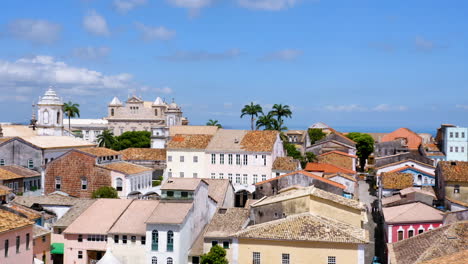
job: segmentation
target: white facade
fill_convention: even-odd
[[[192,150],[186,149],[174,150],[168,149],[166,156],[167,163],[166,174],[167,177],[190,178],[209,178],[206,173],[206,156],[204,150]]]
[[[425,165],[410,160],[406,160],[408,161],[403,162],[393,165],[385,167],[378,169],[376,173],[378,176],[382,173],[384,172],[388,172],[407,166],[413,167],[420,170],[433,175],[435,174],[435,169],[433,166]]]
[[[454,127],[446,127],[445,129],[444,136],[443,151],[446,156],[446,160],[451,161],[468,161],[468,128]]]
[[[63,105],[62,99],[58,97],[55,91],[50,87],[46,92],[44,96],[40,97],[36,107],[38,107],[37,114],[37,123],[38,135],[43,136],[63,136]]]
[[[152,171],[148,171],[136,174],[125,175],[125,174],[115,171],[111,171],[111,175],[112,185],[118,192],[118,196],[122,198],[126,198],[129,194],[137,194],[138,192],[141,194],[145,194],[151,190],[152,184]]]
[[[103,119],[70,119],[70,122],[69,122],[68,118],[64,118],[63,122],[64,126],[68,129],[70,123],[71,125],[71,129],[75,131],[76,130],[81,130],[82,138],[85,140],[93,143],[97,143],[97,138],[102,132],[108,128],[108,121]]]
[[[141,240],[141,236],[131,235],[127,235],[127,243],[124,244],[122,241],[122,235],[119,235],[118,243],[115,243],[114,238],[114,234],[108,235],[107,246],[112,251],[114,256],[118,258],[122,264],[141,264],[152,263],[146,260],[146,245],[142,244]],[[135,236],[136,238],[135,242],[132,241],[132,236]]]

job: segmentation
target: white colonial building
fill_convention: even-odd
[[[58,97],[55,91],[50,87],[46,92],[44,96],[40,97],[37,104],[37,123],[38,135],[41,136],[47,135],[48,136],[62,136],[64,128],[63,123],[63,107],[64,105],[62,99]]]

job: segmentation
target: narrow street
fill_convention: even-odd
[[[377,225],[374,221],[374,218],[372,214],[372,206],[373,202],[378,198],[369,194],[369,184],[363,180],[359,180],[359,196],[360,202],[364,203],[368,209],[367,215],[368,219],[368,223],[363,227],[369,231],[369,236],[370,242],[367,246],[365,252],[365,263],[372,263],[372,260],[375,254],[375,250],[376,246],[375,241],[375,233]]]

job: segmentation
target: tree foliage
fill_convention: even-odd
[[[112,146],[111,148],[115,150],[123,150],[129,148],[149,148],[151,144],[151,132],[145,131],[127,131],[129,132],[124,132],[122,135],[115,137],[115,142]]]
[[[278,123],[278,127],[282,127],[284,123],[283,117],[291,118],[292,114],[292,111],[291,111],[289,106],[287,105],[278,104],[274,104],[271,111],[270,110],[271,115],[276,116]]]
[[[220,124],[218,120],[214,120],[210,119],[209,120],[206,124],[208,126],[217,126],[218,128],[222,128],[222,125]]]
[[[105,186],[103,187],[102,187],[92,193],[92,198],[118,198],[118,194],[115,188],[114,188],[110,186]]]
[[[101,147],[112,148],[116,141],[116,140],[112,132],[108,130],[104,130],[103,133],[99,134],[97,137],[99,147]]]
[[[241,118],[245,116],[245,115],[249,115],[251,118],[251,130],[254,130],[254,125],[255,117],[258,117],[259,114],[263,113],[262,107],[258,104],[253,104],[255,103],[251,102],[250,105],[246,105],[242,108],[241,113]]]
[[[63,108],[63,110],[65,114],[68,118],[69,124],[69,129],[71,133],[71,125],[70,121],[71,117],[80,117],[79,104],[73,103],[70,100],[68,103],[64,103]]]
[[[314,128],[310,129],[309,128],[308,132],[311,143],[312,144],[313,144],[319,140],[324,138],[326,135],[327,134],[323,132],[322,129]]]
[[[287,156],[289,156],[295,159],[301,160],[303,158],[301,152],[297,149],[295,145],[290,143],[284,142],[283,144],[285,149],[287,153]]]
[[[370,154],[372,154],[374,150],[374,139],[368,134],[356,132],[352,132],[352,133],[347,134],[347,137],[356,142],[357,154],[359,158],[360,167],[361,171],[363,171],[365,167],[366,161]]]
[[[201,256],[201,264],[227,264],[229,263],[227,259],[226,258],[226,250],[220,246],[216,245],[212,247],[208,253]]]

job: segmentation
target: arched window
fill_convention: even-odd
[[[117,178],[116,181],[116,190],[118,191],[122,191],[123,187],[122,186],[122,180],[121,178]]]
[[[158,246],[159,238],[158,232],[157,230],[153,230],[152,233],[152,240],[151,247],[153,251],[157,251],[158,250]]]
[[[111,109],[111,116],[114,116],[114,109]]]
[[[152,257],[152,264],[157,264],[157,257],[153,256],[155,257]]]
[[[174,235],[173,230],[172,232],[171,230],[167,232],[167,251],[171,252],[173,251],[174,243]],[[172,260],[171,258],[171,262],[172,264]],[[169,259],[168,260],[169,262]]]
[[[81,180],[81,189],[83,190],[87,190],[87,183],[88,185],[87,179],[86,177],[82,177]]]
[[[417,178],[418,184],[422,184],[422,175],[418,175]]]
[[[57,122],[56,120],[57,125],[60,125],[60,112],[57,112]]]
[[[167,264],[173,264],[173,259],[170,257],[168,257],[167,260]]]
[[[47,110],[43,112],[43,122],[44,124],[48,124],[49,122],[49,113]]]

